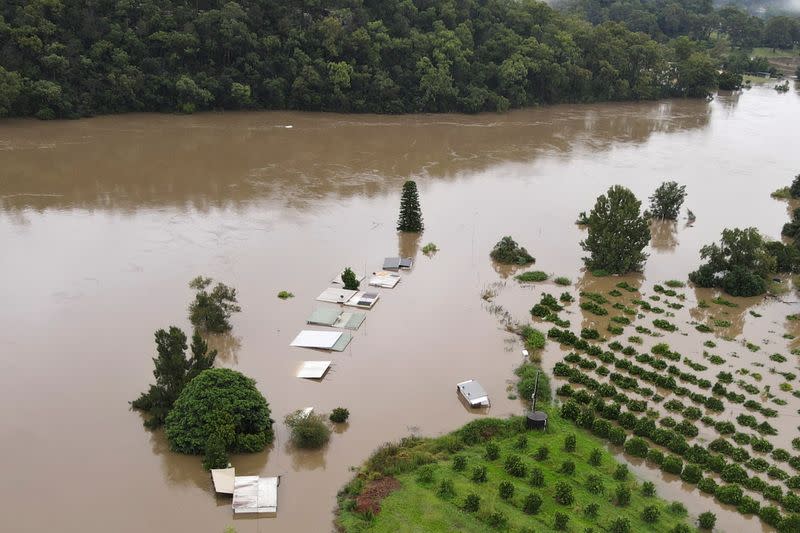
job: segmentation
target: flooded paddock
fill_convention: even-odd
[[[233,524],[239,532],[331,531],[336,492],[379,444],[411,434],[439,435],[483,414],[467,411],[456,395],[455,383],[477,378],[492,397],[492,417],[522,412],[521,401],[506,396],[522,348],[479,296],[490,284],[505,282],[494,301],[519,321],[527,321],[542,292],[610,291],[619,278],[595,278],[582,272],[580,241],[586,233],[573,223],[612,183],[626,185],[644,200],[666,178],[687,185],[687,203],[698,220],[655,227],[644,273],[629,278],[650,295],[654,284],[685,277],[699,262],[699,247],[718,239],[722,228],[754,226],[774,239],[788,218],[788,204],[769,197],[800,171],[794,145],[800,116],[800,95],[758,87],[741,94],[721,95],[711,102],[689,100],[555,107],[482,115],[358,116],[284,112],[114,116],[67,122],[0,121],[0,274],[4,286],[0,318],[0,423],[3,445],[0,508],[5,531],[38,532],[54,528],[64,532],[220,531]],[[221,351],[216,363],[253,376],[276,418],[276,441],[266,452],[231,458],[238,473],[281,477],[277,518],[233,519],[229,498],[216,497],[199,458],[171,453],[162,432],[149,432],[127,404],[152,382],[153,332],[174,324],[188,331],[189,280],[201,273],[238,288],[241,307],[231,334],[210,340]],[[714,294],[686,287],[684,307],[668,319],[688,335],[669,334],[671,348],[702,363],[702,341],[713,339],[726,364],[710,366],[705,375],[762,362],[763,382],[789,401],[771,422],[781,430],[774,443],[787,449],[798,434],[800,400],[776,390],[780,380],[768,372],[770,353],[786,354],[785,370],[798,366],[787,334],[800,335],[800,326],[784,317],[799,310],[793,291],[777,299],[735,299],[738,308],[701,308],[696,303]],[[379,269],[385,256],[413,256],[416,265],[395,289],[380,289],[381,298],[344,352],[325,354],[289,346],[331,278],[347,266],[368,273]],[[350,423],[337,429],[325,450],[304,453],[288,447],[284,415],[308,405],[324,413],[342,405],[351,411]],[[629,457],[637,474],[656,482],[661,496],[682,501],[693,514],[714,509],[720,530],[760,531],[760,522],[723,510],[708,496]],[[512,235],[537,258],[535,268],[574,281],[567,290],[548,282],[523,287],[487,256],[502,235]],[[395,230],[401,184],[410,177],[418,182],[426,230],[422,236],[398,236]],[[295,372],[303,360],[332,359],[333,367],[321,382],[296,379]],[[606,323],[572,305],[565,316],[576,326],[605,330]],[[711,320],[712,316],[732,323],[723,331],[700,333],[686,322]],[[549,341],[542,361],[549,370],[565,351]],[[441,250],[430,258],[419,251],[428,241]],[[754,353],[741,344],[744,339],[763,346]],[[285,302],[275,296],[283,289],[296,295]],[[661,340],[643,336],[645,348]],[[650,316],[637,322],[652,328]]]

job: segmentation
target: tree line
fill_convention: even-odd
[[[0,115],[52,118],[135,111],[191,112],[208,109],[285,109],[388,113],[501,111],[514,107],[563,102],[651,99],[672,95],[703,96],[716,86],[716,67],[701,47],[676,46],[635,30],[643,29],[624,17],[625,24],[604,18],[597,25],[560,12],[534,0],[330,0],[238,0],[144,0],[129,2],[74,0],[8,0],[0,5]],[[676,30],[700,37],[704,32],[681,28]]]

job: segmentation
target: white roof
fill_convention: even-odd
[[[356,295],[358,291],[350,290],[342,288],[333,287],[327,289],[320,294],[316,299],[320,301],[332,303],[338,303],[343,304]]]
[[[215,488],[215,492],[225,494],[233,494],[234,488],[235,469],[231,467],[232,468],[218,469],[211,469],[212,480]]]
[[[373,273],[368,285],[386,288],[394,288],[402,277],[399,274],[383,270]]]
[[[343,332],[326,331],[302,330],[291,343],[290,346],[313,348],[332,349],[341,336]]]
[[[465,399],[472,406],[482,405],[489,406],[489,401],[488,394],[478,382],[474,380],[468,380],[457,384],[458,390]]]
[[[234,485],[232,507],[235,514],[254,513],[273,513],[277,512],[277,500],[278,478],[274,477],[263,478],[256,476],[237,476],[234,480]]]
[[[325,373],[328,369],[332,361],[305,361],[296,375],[300,378],[317,379],[322,378]]]
[[[375,292],[358,291],[347,301],[345,305],[362,308],[371,309],[379,298],[379,294]]]

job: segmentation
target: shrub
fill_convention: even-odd
[[[277,294],[277,298],[285,300],[294,297],[294,294],[290,292],[283,290]]]
[[[563,531],[567,529],[568,521],[569,523],[569,518],[567,515],[560,512],[556,512],[554,516],[554,529],[559,531]]]
[[[439,251],[439,250],[438,246],[434,243],[433,242],[429,242],[422,248],[421,252],[427,256],[430,256],[434,254]]]
[[[642,495],[646,497],[652,497],[656,495],[656,489],[654,483],[647,481],[642,484],[641,491]]]
[[[696,484],[702,479],[702,471],[700,467],[694,464],[687,464],[681,473],[681,479],[687,483]]]
[[[760,509],[759,513],[759,517],[766,523],[771,526],[776,527],[781,523],[782,517],[780,511],[776,507],[772,506],[765,506]]]
[[[728,464],[723,470],[720,477],[724,481],[728,483],[742,483],[748,478],[747,474],[743,468],[736,464]]]
[[[595,474],[590,474],[586,480],[586,487],[589,492],[593,494],[602,494],[605,490],[602,479],[599,475]]]
[[[499,263],[508,264],[525,265],[535,262],[535,259],[529,254],[525,248],[520,246],[509,236],[505,236],[496,244],[490,253],[490,257]]]
[[[737,511],[742,514],[758,514],[760,507],[759,502],[748,496],[743,496],[742,500],[737,507]]]
[[[663,463],[664,455],[660,450],[654,449],[649,449],[647,457],[647,461],[660,466]]]
[[[527,472],[527,468],[521,458],[517,455],[511,455],[506,458],[504,465],[504,468],[507,473],[515,477],[524,477]]]
[[[523,512],[527,514],[536,514],[541,507],[542,501],[541,497],[534,493],[531,493],[527,495],[523,504]]]
[[[467,495],[463,504],[463,510],[467,512],[474,513],[478,511],[480,504],[480,498],[476,493],[472,493]]]
[[[508,521],[506,516],[502,512],[498,511],[494,511],[487,516],[486,521],[491,527],[498,529],[504,529],[507,525]]]
[[[599,513],[599,505],[596,503],[588,503],[584,509],[584,515],[588,518],[596,518]]]
[[[500,450],[497,444],[493,442],[490,442],[486,444],[484,456],[486,460],[492,461],[498,459]]]
[[[617,505],[622,506],[626,506],[630,503],[631,497],[631,492],[624,484],[619,484],[616,489],[615,493],[615,497]]]
[[[666,472],[671,474],[680,475],[682,471],[683,467],[683,463],[679,457],[670,455],[665,458],[661,466],[661,469]]]
[[[712,530],[716,523],[716,515],[709,511],[699,514],[698,521],[698,525],[701,529]]]
[[[705,493],[710,494],[715,494],[718,486],[715,480],[711,478],[704,478],[699,481],[697,485],[700,490]]]
[[[556,483],[555,490],[555,494],[554,498],[557,503],[564,505],[571,505],[574,501],[574,497],[572,489],[570,485],[564,482],[560,481]]]
[[[180,453],[201,454],[209,450],[208,464],[226,466],[221,459],[220,448],[224,448],[224,452],[255,452],[263,450],[273,439],[272,421],[268,404],[255,385],[255,381],[233,370],[220,368],[203,370],[184,387],[166,418],[166,435],[172,449]],[[226,425],[217,424],[218,420],[226,420]]]
[[[507,481],[502,481],[498,487],[498,491],[500,498],[504,500],[508,500],[512,498],[514,494],[514,490],[515,490],[514,486],[511,482]]]
[[[455,496],[455,490],[453,481],[450,479],[442,479],[439,484],[436,492],[438,496],[444,499],[449,499]]]
[[[574,434],[570,434],[565,437],[564,442],[564,450],[568,452],[574,452],[576,448],[576,437]]]
[[[285,423],[290,429],[291,434],[290,439],[293,444],[299,448],[312,449],[318,449],[325,445],[330,439],[331,430],[325,422],[323,418],[315,413],[304,414],[300,411],[296,411],[286,416]]]
[[[610,522],[609,527],[609,531],[612,533],[631,533],[631,525],[629,519],[625,517],[617,517]]]
[[[434,466],[430,464],[426,464],[417,469],[416,480],[421,483],[425,484],[433,482],[435,470]]]
[[[633,437],[635,438],[628,439],[624,446],[625,452],[636,457],[646,458],[649,449],[645,440],[639,437]]]
[[[516,276],[516,279],[521,282],[539,282],[544,281],[548,279],[548,274],[542,271],[530,271]]]
[[[742,496],[742,488],[736,485],[724,485],[717,488],[715,494],[717,498],[721,503],[734,505],[735,506],[740,503]]]
[[[561,466],[559,470],[560,473],[567,475],[571,475],[573,474],[575,470],[575,466],[574,462],[570,461],[564,461]]]
[[[544,486],[544,478],[543,473],[541,469],[537,467],[533,467],[529,478],[529,482],[532,486],[536,487],[540,487]]]
[[[616,468],[613,474],[613,478],[618,481],[625,481],[628,476],[628,469],[627,465],[619,464]]]
[[[457,471],[461,471],[465,470],[466,466],[466,458],[461,455],[454,455],[452,459],[453,461],[453,470]]]
[[[473,469],[471,478],[473,482],[482,483],[486,482],[488,478],[487,474],[487,470],[486,466],[482,465],[476,465]]]
[[[571,280],[567,277],[559,276],[554,279],[554,282],[558,285],[563,286],[567,286],[571,284]]]
[[[333,410],[329,416],[330,421],[336,423],[343,423],[347,421],[349,417],[349,409],[338,407],[333,409]]]
[[[540,445],[537,449],[534,455],[535,459],[539,461],[543,461],[547,459],[549,455],[549,448],[545,445]]]
[[[590,454],[588,459],[588,463],[593,466],[599,466],[602,461],[602,453],[599,449],[595,448]]]
[[[660,515],[660,509],[657,507],[652,505],[644,508],[641,515],[643,521],[647,523],[655,523],[659,521]]]

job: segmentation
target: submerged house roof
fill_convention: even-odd
[[[297,374],[297,378],[315,379],[319,379],[323,377],[331,365],[331,361],[305,361],[301,367]]]
[[[319,301],[334,303],[344,304],[355,295],[359,291],[349,290],[342,288],[333,287],[325,290],[316,298]]]
[[[289,345],[289,346],[322,349],[336,351],[343,351],[352,339],[351,333],[332,331],[302,330]]]
[[[343,311],[336,309],[324,308],[320,307],[314,311],[307,320],[307,324],[326,326],[353,330],[357,330],[364,321],[366,317],[366,313]]]
[[[371,292],[359,291],[349,300],[347,301],[345,305],[363,308],[367,309],[371,309],[375,304],[379,298],[379,294],[375,292]]]
[[[384,259],[383,268],[385,270],[398,270],[401,268],[410,269],[413,265],[413,258],[388,257]]]
[[[279,481],[279,477],[237,476],[234,480],[232,507],[235,514],[256,513],[277,513],[277,497]]]
[[[401,279],[399,274],[384,270],[373,273],[369,281],[369,285],[386,288],[394,288]]]
[[[215,492],[223,494],[233,494],[234,488],[235,468],[216,469],[211,469],[212,480],[215,490]]]

